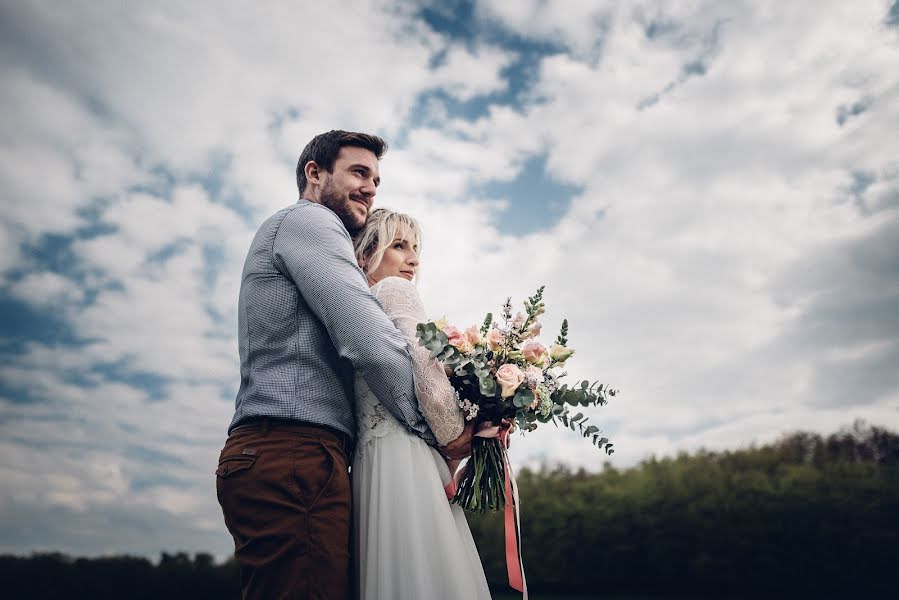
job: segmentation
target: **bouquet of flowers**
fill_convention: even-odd
[[[615,396],[617,391],[597,382],[582,381],[571,387],[559,382],[566,374],[560,370],[575,351],[567,346],[568,324],[565,319],[555,343],[548,347],[537,340],[542,328],[539,318],[544,312],[543,286],[524,303],[525,312],[512,315],[512,303],[508,299],[503,307],[501,323],[494,322],[492,313],[488,313],[481,327],[473,326],[461,331],[443,319],[417,325],[418,342],[451,371],[450,379],[467,420],[475,422],[482,430],[491,426],[503,432],[499,437],[474,437],[472,444],[472,454],[461,475],[453,501],[467,510],[477,512],[502,509],[507,501],[507,488],[505,484],[506,440],[509,425],[515,423],[522,432],[533,432],[540,423],[559,423],[579,433],[608,454],[613,454],[612,444],[579,412],[572,414],[572,407],[604,405],[608,396]]]

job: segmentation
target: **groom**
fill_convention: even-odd
[[[279,211],[261,225],[251,244],[243,271],[239,300],[239,347],[242,380],[236,399],[236,409],[217,469],[217,493],[227,527],[233,537],[244,599],[317,598],[346,600],[350,589],[350,526],[352,507],[348,465],[355,434],[353,386],[354,372],[360,373],[383,405],[410,430],[432,444],[436,441],[422,416],[415,397],[411,359],[406,343],[372,295],[354,256],[350,234],[364,226],[380,181],[379,160],[387,148],[383,140],[373,135],[331,130],[314,138],[302,152],[296,170],[300,201]],[[470,436],[442,449],[449,458],[466,457],[470,447]]]

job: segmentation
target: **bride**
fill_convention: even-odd
[[[354,515],[354,539],[357,591],[361,600],[416,600],[424,598],[476,600],[490,596],[480,559],[462,509],[449,503],[443,486],[451,480],[451,470],[443,456],[417,436],[404,428],[378,401],[363,379],[357,375],[355,383],[358,436],[352,468]],[[420,230],[412,217],[385,209],[375,209],[354,241],[356,257],[367,278],[372,292],[407,341],[413,358],[416,392],[421,410],[440,446],[445,446],[463,434],[464,422],[455,394],[442,368],[417,341],[416,324],[428,321],[414,282],[419,264]]]

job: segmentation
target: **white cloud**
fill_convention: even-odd
[[[496,20],[509,29],[525,36],[564,45],[576,53],[587,54],[595,51],[602,41],[604,24],[609,18],[615,3],[599,2],[592,0],[529,0],[511,3],[500,0],[484,0],[476,3],[478,14],[484,18]]]
[[[492,47],[482,48],[474,52],[457,45],[448,49],[443,63],[432,73],[432,85],[436,88],[445,90],[449,95],[464,101],[483,95],[503,91],[507,86],[499,72],[511,62],[511,54]]]
[[[80,303],[85,295],[82,288],[75,282],[58,274],[49,272],[30,273],[12,285],[9,290],[10,295],[27,303],[57,311],[63,311],[73,305]]]

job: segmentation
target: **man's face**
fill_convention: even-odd
[[[319,201],[336,213],[343,222],[347,229],[352,233],[362,228],[366,222],[380,179],[378,161],[374,153],[366,149],[353,146],[344,146],[340,150],[333,167],[333,172],[322,171],[323,182],[319,194]]]

